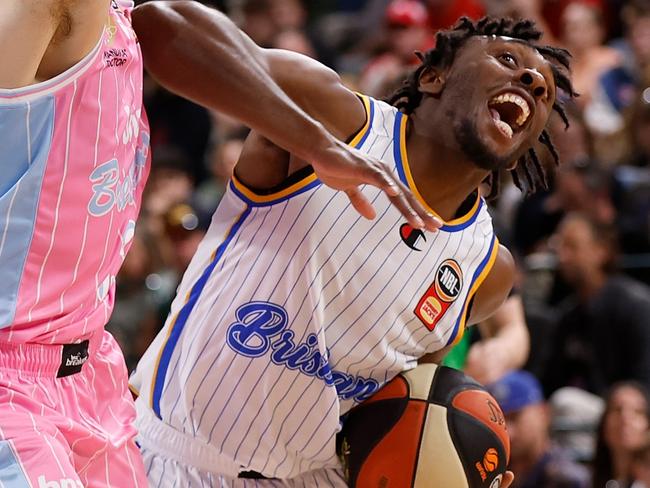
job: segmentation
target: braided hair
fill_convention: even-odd
[[[577,97],[567,73],[570,67],[570,54],[566,49],[536,44],[542,35],[531,20],[515,20],[507,18],[495,19],[487,16],[476,22],[464,16],[452,29],[441,31],[436,35],[436,47],[424,53],[416,53],[422,63],[386,101],[406,114],[410,114],[420,105],[423,95],[419,90],[419,80],[422,73],[432,67],[445,69],[451,65],[458,50],[472,36],[505,36],[526,44],[535,49],[550,62],[553,75],[556,86],[570,97]],[[519,160],[515,169],[510,171],[515,185],[526,194],[535,193],[540,186],[548,190],[548,176],[535,150],[531,147]],[[538,141],[546,147],[557,165],[559,164],[559,156],[547,130],[543,130]],[[494,170],[487,179],[491,189],[488,199],[495,198],[499,193],[499,170]],[[557,99],[552,107],[559,115],[568,129],[569,121],[561,101]]]

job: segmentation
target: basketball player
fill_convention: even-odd
[[[148,129],[142,105],[142,60],[131,22],[131,5],[107,0],[1,0],[0,5],[0,133],[1,162],[0,191],[0,487],[143,487],[147,484],[142,461],[134,441],[134,407],[128,389],[124,361],[114,339],[103,330],[113,307],[115,278],[131,242],[148,166]],[[366,216],[373,212],[356,187],[361,183],[374,183],[386,191],[415,227],[437,225],[399,186],[396,178],[375,160],[347,148],[293,103],[265,73],[245,62],[236,44],[211,60],[221,66],[221,76],[211,79],[227,92],[255,92],[258,98],[216,103],[231,115],[244,119],[277,143],[321,164],[325,175],[334,168],[342,177],[335,182]],[[309,139],[297,131],[297,127],[308,127]],[[277,125],[275,115],[281,114],[284,128]]]
[[[422,64],[387,104],[347,90],[335,73],[312,60],[293,53],[262,49],[240,34],[239,42],[247,48],[247,62],[260,66],[309,113],[342,140],[368,154],[390,162],[393,171],[444,224],[436,234],[413,229],[399,213],[379,199],[381,193],[369,186],[361,191],[378,209],[375,221],[361,220],[344,196],[323,185],[306,160],[280,150],[255,133],[249,137],[228,188],[208,232],[184,276],[165,327],[142,358],[132,379],[145,464],[151,486],[275,486],[346,487],[334,447],[342,416],[400,372],[415,367],[420,359],[435,360],[462,336],[466,325],[486,318],[506,297],[513,281],[514,261],[494,236],[491,220],[476,188],[488,178],[495,193],[499,172],[509,170],[532,187],[545,176],[532,145],[539,140],[557,156],[544,129],[553,110],[564,114],[556,98],[558,87],[573,93],[566,71],[568,52],[535,44],[541,34],[528,22],[482,20],[476,25],[465,18],[455,30],[439,33],[436,48],[422,56]],[[150,68],[163,83],[207,105],[224,95],[212,84],[211,43],[200,41],[221,35],[219,23],[210,9],[182,2],[160,7],[152,4],[151,27],[135,18],[145,53],[159,52]],[[185,59],[180,70],[167,64],[166,59]],[[185,79],[202,79],[200,84],[183,84]],[[509,472],[502,486],[513,481]]]

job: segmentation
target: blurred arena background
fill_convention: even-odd
[[[566,132],[560,119],[555,120],[553,136],[563,161],[549,190],[524,199],[508,179],[491,209],[499,237],[516,255],[519,272],[515,293],[523,302],[531,349],[522,368],[491,385],[512,423],[513,463],[520,467],[515,487],[650,487],[650,405],[646,391],[650,386],[650,105],[650,0],[225,0],[208,3],[224,11],[261,46],[293,50],[315,58],[338,71],[349,86],[379,99],[389,94],[418,61],[413,52],[432,48],[436,30],[452,25],[461,14],[476,18],[486,14],[532,18],[544,29],[546,42],[567,48],[573,53],[573,80],[580,97],[567,108],[571,126]],[[151,128],[153,164],[135,240],[118,280],[115,310],[108,327],[121,344],[131,369],[161,327],[183,272],[209,224],[243,144],[247,128],[168,93],[147,76],[144,95]],[[469,350],[487,339],[476,328],[452,361],[456,367],[465,367]],[[551,465],[553,479],[534,469]]]

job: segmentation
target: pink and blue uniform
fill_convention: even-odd
[[[115,279],[132,239],[143,188],[149,169],[149,133],[142,102],[142,58],[130,21],[130,4],[111,2],[104,31],[95,48],[82,61],[52,80],[19,89],[0,90],[0,253],[0,487],[145,487],[146,482],[132,424],[135,414],[127,384],[127,372],[119,347],[104,328],[113,308]]]

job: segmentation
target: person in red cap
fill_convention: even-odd
[[[424,5],[416,0],[394,0],[388,6],[385,13],[385,27],[386,51],[371,60],[364,70],[360,80],[361,90],[374,96],[384,96],[396,87],[396,83],[402,79],[405,72],[408,68],[419,63],[414,51],[425,51],[433,47],[433,38],[432,33],[428,27],[429,15]]]
[[[434,32],[442,29],[446,29],[455,23],[458,18],[465,16],[475,19],[482,17],[486,12],[482,2],[479,0],[426,0],[427,7],[429,14],[429,26]]]

